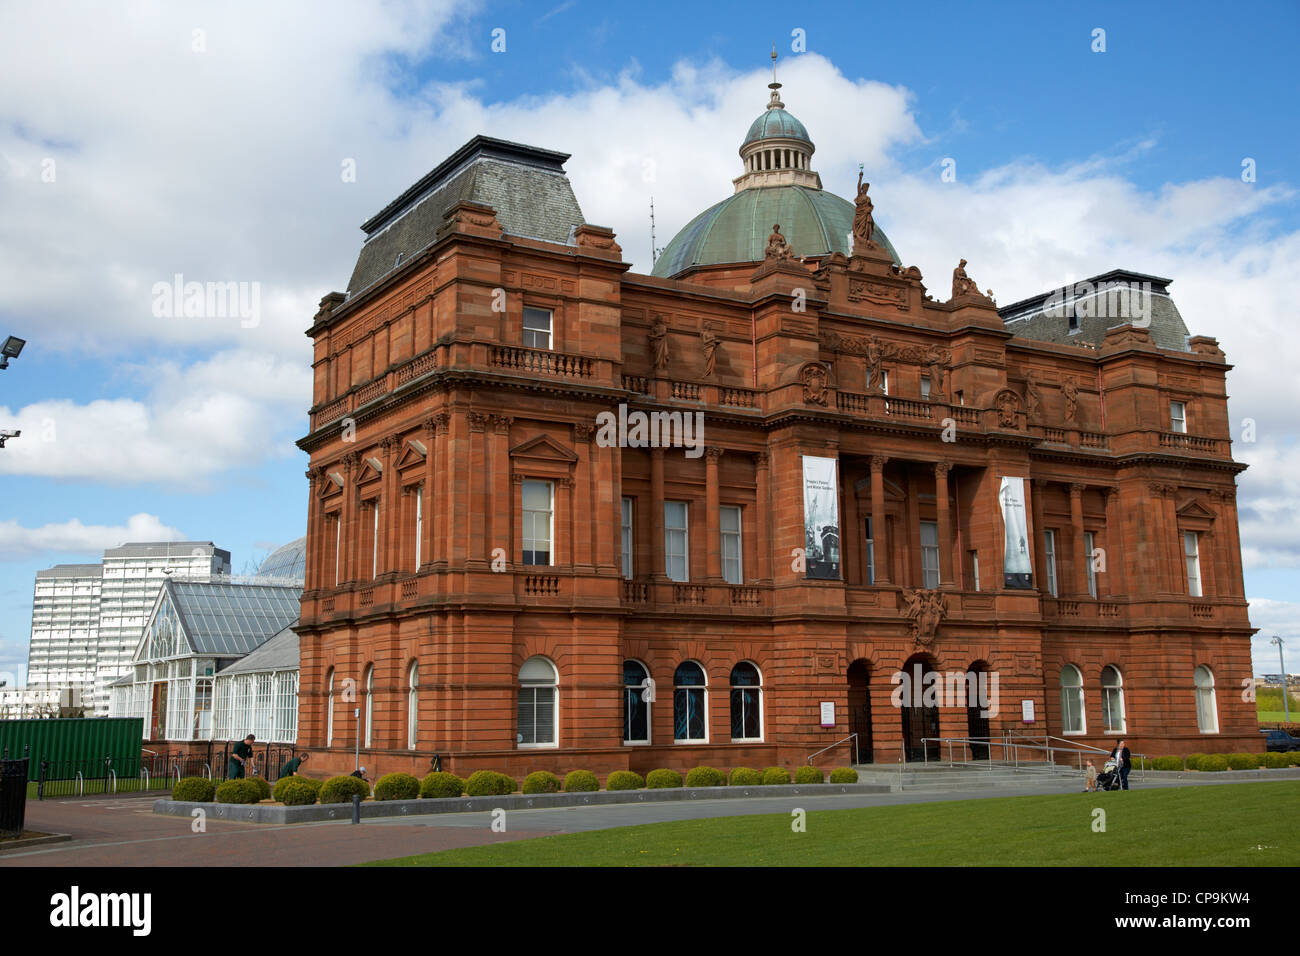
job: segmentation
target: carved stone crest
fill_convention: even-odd
[[[922,589],[904,588],[902,593],[904,602],[903,615],[911,619],[912,634],[916,644],[929,646],[935,638],[939,624],[947,612],[947,597],[936,589]]]
[[[995,395],[993,404],[997,411],[999,427],[1014,429],[1018,428],[1018,415],[1020,408],[1020,399],[1014,391],[1008,388],[1004,388]]]
[[[800,378],[803,388],[803,398],[806,403],[827,406],[829,394],[829,376],[825,367],[819,363],[807,363],[801,371]]]

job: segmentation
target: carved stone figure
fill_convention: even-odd
[[[1032,422],[1038,419],[1041,403],[1041,394],[1036,381],[1031,373],[1026,377],[1025,397],[1028,420]]]
[[[863,174],[860,169],[859,174],[857,193],[855,201],[855,212],[853,224],[854,254],[858,253],[872,244],[872,238],[874,234],[873,203],[868,193],[870,183],[863,183]]]
[[[936,346],[931,346],[925,357],[925,363],[930,381],[930,399],[935,400],[942,400],[946,394],[944,388],[944,377],[945,369],[948,363],[948,357],[944,350]]]
[[[714,373],[716,360],[716,353],[719,343],[712,324],[705,323],[701,331],[701,342],[705,365],[705,377],[712,377]]]
[[[882,391],[884,352],[875,336],[867,339],[865,350],[865,360],[868,376],[868,391],[878,392]]]
[[[655,370],[663,370],[668,367],[670,359],[668,337],[668,327],[662,315],[656,315],[649,335],[649,339]]]
[[[952,298],[968,295],[980,295],[977,284],[967,274],[965,268],[967,261],[963,258],[953,272]]]
[[[1065,400],[1065,421],[1070,422],[1075,421],[1076,415],[1079,390],[1073,380],[1067,380],[1061,389]]]
[[[903,588],[904,616],[910,618],[913,638],[917,644],[928,645],[932,643],[936,635],[939,624],[947,612],[946,596],[934,589],[921,589]]]
[[[765,252],[765,259],[787,259],[792,257],[793,251],[787,240],[781,233],[779,224],[773,224],[773,232],[769,236]]]

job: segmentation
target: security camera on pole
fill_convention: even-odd
[[[27,341],[11,335],[8,336],[0,350],[0,369],[8,369],[10,358],[18,358]],[[4,448],[8,439],[20,437],[22,430],[10,429],[0,429],[0,448]]]

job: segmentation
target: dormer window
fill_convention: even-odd
[[[552,323],[553,315],[551,311],[537,308],[525,307],[523,311],[523,343],[525,347],[550,350],[552,346]]]

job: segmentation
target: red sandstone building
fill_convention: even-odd
[[[320,769],[351,769],[355,747],[371,769],[425,772],[434,753],[455,772],[787,765],[856,733],[862,761],[920,757],[924,738],[1058,737],[1108,749],[1120,734],[1146,754],[1260,749],[1253,703],[1242,700],[1251,655],[1237,525],[1223,355],[1212,338],[1188,337],[1163,279],[1121,271],[1000,309],[957,267],[951,296],[934,296],[875,225],[865,184],[852,203],[822,189],[807,130],[783,108],[774,84],[771,103],[746,135],[734,194],[690,222],[657,259],[654,276],[629,272],[612,231],[585,222],[562,167],[567,155],[477,136],[372,219],[347,293],[327,294],[313,323],[315,390],[311,412],[307,581],[302,603],[299,747],[328,752]],[[984,674],[998,697],[986,711],[952,699],[896,701],[897,673]],[[704,427],[663,448],[610,442],[610,416],[634,423],[638,413],[680,413],[670,421]],[[851,762],[852,740],[818,758],[823,765]]]

